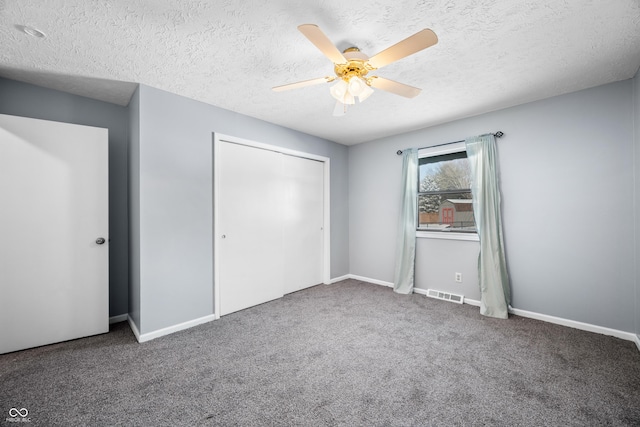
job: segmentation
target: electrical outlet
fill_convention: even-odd
[[[462,273],[456,272],[455,275],[455,281],[459,283],[462,283]]]

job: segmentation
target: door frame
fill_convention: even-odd
[[[220,228],[218,211],[219,201],[220,166],[221,159],[219,147],[222,142],[230,143],[268,150],[287,155],[323,162],[324,197],[323,204],[323,284],[331,284],[330,269],[330,180],[330,158],[313,154],[249,140],[214,132],[213,137],[213,188],[214,192],[213,205],[213,234],[214,258],[213,262],[214,272],[214,315],[216,319],[220,319],[220,293],[219,284],[220,276],[218,267],[219,261],[220,240],[217,232]]]

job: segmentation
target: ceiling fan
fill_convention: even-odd
[[[281,91],[337,81],[330,89],[331,95],[337,100],[333,115],[338,116],[346,114],[347,106],[355,104],[355,98],[361,103],[373,93],[372,87],[412,99],[419,94],[421,89],[378,76],[367,76],[370,72],[436,44],[438,40],[436,35],[431,29],[424,29],[371,57],[363,53],[356,47],[350,47],[341,52],[329,39],[316,24],[304,24],[297,27],[300,32],[305,36],[330,60],[334,63],[335,76],[329,76],[273,87],[273,91]]]

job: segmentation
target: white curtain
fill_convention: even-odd
[[[404,150],[403,155],[402,190],[401,213],[398,226],[395,273],[394,282],[394,291],[403,294],[409,294],[413,292],[414,282],[415,253],[416,243],[417,211],[418,169],[418,150],[415,148]]]
[[[471,166],[473,209],[480,242],[480,253],[478,263],[479,282],[481,294],[481,314],[492,317],[507,319],[508,315],[508,306],[510,302],[510,291],[504,247],[500,208],[501,204],[498,181],[498,169],[495,136],[490,134],[465,139],[467,155]]]

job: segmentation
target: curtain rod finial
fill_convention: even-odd
[[[495,137],[499,138],[503,136],[505,134],[501,131],[497,131],[495,134]]]
[[[402,155],[403,153],[403,151],[401,150],[399,150],[395,153],[398,155]]]

